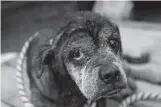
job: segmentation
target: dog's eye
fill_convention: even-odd
[[[113,48],[115,52],[117,52],[119,48],[119,41],[115,39],[111,39],[110,38],[109,43],[112,48],[112,50]]]
[[[70,50],[69,57],[75,60],[81,60],[84,56],[84,55],[79,49],[75,49],[71,51]]]

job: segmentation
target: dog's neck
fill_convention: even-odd
[[[69,75],[68,73],[64,74],[60,74],[59,72],[56,74],[54,74],[56,83],[59,91],[60,91],[59,94],[60,94],[58,99],[55,100],[61,100],[62,102],[62,104],[69,105],[70,105],[71,102],[72,104],[74,99],[75,101],[76,102],[85,103],[87,99],[85,97],[81,92],[76,84]]]

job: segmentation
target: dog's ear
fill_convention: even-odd
[[[31,87],[35,87],[36,86],[44,96],[45,96],[52,99],[56,99],[58,96],[59,92],[59,88],[57,85],[56,79],[54,73],[54,72],[51,67],[51,61],[53,61],[54,55],[54,45],[53,40],[56,39],[55,36],[56,35],[53,30],[54,29],[45,29],[43,30],[42,30],[35,34],[37,34],[37,35],[31,43],[30,46],[30,50],[29,48],[27,55],[28,53],[27,62],[27,67],[28,75],[30,79],[30,85]]]
[[[40,32],[38,36],[39,36],[38,39],[39,39],[37,45],[37,46],[33,60],[33,62],[35,65],[36,68],[37,66],[37,78],[40,78],[45,70],[44,69],[45,66],[50,66],[53,60],[54,60],[55,52],[54,54],[56,44],[60,38],[60,37],[62,34],[62,33],[56,36],[53,31],[49,30],[45,31],[47,30],[44,30]]]
[[[37,78],[40,78],[42,75],[44,71],[44,66],[49,66],[50,65],[52,60],[52,56],[55,56],[53,55],[54,53],[52,49],[52,46],[49,44],[43,44],[45,45],[40,45],[38,48],[38,49],[37,53],[34,59],[34,63],[36,64],[38,70],[37,73]]]

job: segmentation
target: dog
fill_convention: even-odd
[[[27,54],[27,72],[30,82],[31,98],[31,102],[37,107],[82,107],[86,104],[88,100],[93,101],[99,101],[101,99],[110,97],[121,92],[127,86],[127,82],[126,75],[123,68],[122,59],[122,48],[120,35],[119,31],[118,26],[107,18],[101,16],[97,13],[86,11],[82,12],[68,13],[61,19],[60,18],[59,24],[47,29],[44,29],[37,33],[38,36],[31,42],[29,50]]]

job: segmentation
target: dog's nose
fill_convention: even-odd
[[[103,66],[101,66],[99,71],[100,73],[100,79],[106,83],[112,83],[118,81],[120,76],[120,72],[118,68],[113,69],[109,69],[109,67]]]

